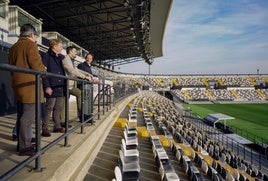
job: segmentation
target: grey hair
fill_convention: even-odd
[[[34,26],[30,24],[25,24],[21,26],[20,31],[20,36],[23,37],[27,37],[31,35],[32,34],[36,35],[37,34],[36,30]]]

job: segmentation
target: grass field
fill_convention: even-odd
[[[255,139],[259,140],[258,136],[259,137],[264,139],[268,142],[268,104],[183,104],[184,108],[190,107],[193,112],[202,118],[204,118],[207,114],[216,113],[222,113],[231,116],[235,118],[234,120],[227,120],[226,122],[228,126],[233,128],[234,131],[237,130],[237,134],[252,140]],[[253,135],[257,135],[254,139]]]

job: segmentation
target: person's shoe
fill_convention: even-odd
[[[64,128],[54,128],[53,132],[56,133],[64,133],[64,131],[65,133]]]
[[[47,130],[43,130],[41,134],[41,136],[46,137],[50,137],[51,135],[49,131]]]
[[[35,149],[29,149],[31,150],[21,151],[19,152],[19,156],[31,156],[35,154]]]
[[[32,143],[36,142],[36,138],[33,137],[31,140]]]
[[[84,116],[84,120],[85,122],[92,117],[92,114],[86,115],[85,113]],[[82,116],[79,116],[79,122],[82,122]],[[92,123],[92,121],[93,117],[91,120],[86,123]]]
[[[12,134],[12,139],[13,141],[17,141],[17,136],[14,134]]]
[[[60,124],[62,128],[63,126],[65,129],[65,124],[66,126],[65,122],[61,122]],[[68,128],[71,128],[73,126],[69,124],[68,123]]]

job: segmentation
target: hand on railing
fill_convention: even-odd
[[[93,83],[100,83],[100,79],[97,77],[92,77]]]
[[[91,82],[93,82],[92,76],[90,75],[86,75],[85,78],[86,79]]]
[[[94,75],[88,74],[87,74],[85,78],[86,79],[93,83],[100,83],[100,79],[97,77],[92,76]]]

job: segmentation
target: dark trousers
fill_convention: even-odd
[[[20,150],[19,141],[20,124],[20,121],[23,115],[24,111],[23,106],[24,104],[18,101],[17,102],[17,118],[16,123],[13,129],[12,134],[17,136],[18,140],[17,149],[18,152]],[[45,104],[43,103],[41,103],[41,111],[42,121],[45,119],[43,119],[46,113],[45,106]],[[33,109],[34,116],[30,118],[34,120],[35,116],[35,103],[33,107],[34,111]],[[31,136],[29,137],[33,138],[32,128],[31,130]]]
[[[32,142],[31,144],[32,134],[32,125],[34,121],[35,117],[35,103],[31,104],[29,104],[21,103],[20,108],[22,112],[18,113],[18,118],[20,118],[18,122],[18,150],[20,151],[24,151],[32,148]]]
[[[52,119],[54,123],[54,128],[61,128],[60,121],[61,123],[61,113],[64,105],[65,97],[58,97],[54,98],[46,98],[46,115],[43,124],[43,130],[48,130],[48,123],[50,119],[52,112]]]

